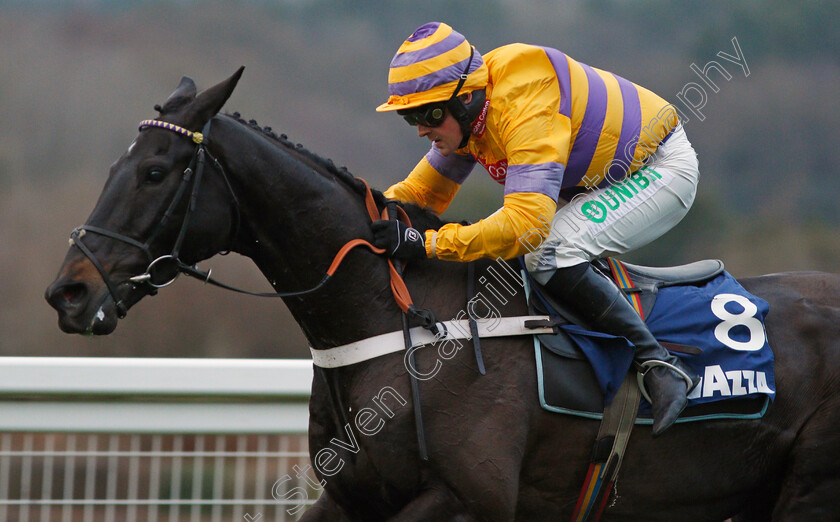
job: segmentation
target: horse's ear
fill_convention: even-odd
[[[193,80],[185,76],[181,80],[178,86],[170,95],[162,108],[161,112],[171,112],[183,106],[193,100],[196,96],[197,89]]]
[[[223,106],[232,93],[238,82],[244,70],[244,66],[242,66],[230,77],[216,85],[205,90],[198,94],[192,107],[191,112],[197,126],[202,126],[221,110]]]

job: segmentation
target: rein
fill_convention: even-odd
[[[237,288],[212,279],[209,271],[205,273],[194,265],[190,266],[180,260],[179,256],[196,203],[207,156],[211,158],[224,179],[236,210],[236,224],[234,235],[238,230],[240,219],[239,203],[222,166],[206,149],[206,143],[212,121],[212,117],[200,132],[193,132],[171,123],[154,120],[145,120],[140,123],[140,130],[147,127],[161,128],[187,137],[196,144],[196,151],[189,165],[185,170],[180,184],[162,219],[147,241],[143,243],[124,235],[94,226],[83,225],[72,231],[70,239],[71,245],[75,244],[91,262],[103,278],[114,303],[119,318],[126,317],[128,308],[119,296],[118,288],[91,250],[81,240],[86,233],[94,233],[120,241],[142,250],[150,261],[145,273],[126,279],[131,285],[146,284],[152,287],[152,295],[159,288],[170,284],[182,273],[221,288],[257,297],[286,297],[299,296],[315,292],[327,283],[350,251],[362,245],[377,255],[386,252],[363,239],[353,239],[340,248],[321,281],[311,288],[299,291],[267,293],[253,292]],[[403,332],[406,351],[412,346],[408,320],[409,315],[419,320],[422,327],[432,332],[436,336],[440,335],[440,325],[431,310],[420,310],[416,309],[401,274],[402,268],[388,258],[390,285],[396,302],[402,311]],[[150,250],[151,244],[182,200],[191,182],[192,188],[188,204],[177,239],[170,254],[153,259]],[[411,226],[410,220],[402,208],[394,204],[390,214],[387,205],[380,214],[368,184],[358,177],[364,186],[364,204],[371,222],[380,219],[398,219]],[[421,413],[419,383],[413,373],[410,378],[417,436],[420,456],[423,461],[428,461],[428,456]],[[411,351],[412,363],[414,355]]]
[[[199,279],[209,284],[231,291],[259,297],[287,297],[298,296],[312,293],[322,288],[336,272],[348,253],[355,248],[362,246],[376,254],[384,254],[385,250],[376,247],[366,240],[358,238],[350,240],[342,246],[336,254],[322,279],[314,286],[305,290],[285,292],[253,292],[237,288],[220,282],[210,277],[211,271],[203,272],[196,267],[187,265],[179,261],[178,270],[186,275]],[[397,304],[404,313],[418,316],[425,324],[426,310],[416,310],[407,287],[392,260],[388,259],[391,289]],[[365,204],[372,221],[378,219],[389,219],[388,211],[384,208],[380,215],[367,182],[358,177],[365,187]],[[399,219],[410,226],[410,221],[403,208],[397,207]],[[146,274],[137,277],[146,278]]]
[[[212,270],[205,272],[180,260],[179,256],[196,203],[207,156],[211,159],[223,178],[231,196],[233,205],[236,210],[236,225],[233,229],[233,238],[238,231],[241,213],[238,201],[222,165],[206,150],[212,118],[200,132],[191,131],[174,124],[157,120],[143,120],[138,128],[156,127],[180,134],[192,140],[196,145],[195,154],[183,174],[181,182],[162,219],[145,243],[121,234],[91,225],[82,225],[71,231],[70,244],[77,246],[96,268],[106,285],[113,300],[119,318],[125,318],[128,308],[118,294],[119,285],[128,282],[133,285],[146,284],[152,287],[152,295],[159,289],[169,285],[182,273],[223,289],[259,297],[291,297],[305,295],[319,290],[330,280],[348,253],[356,247],[363,246],[377,254],[383,254],[385,250],[376,247],[364,239],[353,239],[346,243],[337,253],[322,279],[314,287],[304,290],[284,292],[254,292],[234,287],[211,278]],[[88,232],[117,240],[142,250],[150,262],[145,272],[116,284],[82,239]],[[149,248],[184,197],[191,182],[192,188],[188,205],[178,236],[170,254],[154,258]],[[435,332],[437,322],[430,310],[416,310],[406,285],[393,261],[388,259],[391,288],[396,302],[402,311],[419,319],[423,326]],[[371,220],[389,219],[388,209],[378,210],[369,185],[358,177],[365,187],[364,203]],[[398,219],[411,226],[408,216],[401,207],[396,206]]]

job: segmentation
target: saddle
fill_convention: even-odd
[[[602,419],[605,405],[609,404],[632,363],[633,348],[628,340],[594,332],[564,304],[557,301],[540,285],[529,277],[530,291],[528,295],[529,311],[533,314],[551,316],[556,333],[535,335],[535,350],[540,401],[542,407],[548,411],[594,419]],[[629,284],[619,285],[646,319],[650,317],[662,289],[674,287],[699,287],[724,276],[730,278],[720,260],[705,260],[674,267],[649,267],[620,262],[613,259],[601,259],[592,262],[594,268],[610,279],[614,279],[616,266],[622,269],[622,275]],[[690,403],[677,422],[682,422],[721,418],[757,418],[763,415],[769,404],[771,393],[726,398],[722,392],[717,399],[694,405]],[[614,371],[612,378],[597,373],[590,351],[583,348],[588,343],[598,344],[613,358],[609,363]],[[699,355],[704,350],[695,346],[659,340],[671,352],[693,355]],[[650,405],[643,398],[635,424],[651,424]],[[763,391],[771,391],[767,385]]]

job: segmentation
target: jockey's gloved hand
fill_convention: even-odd
[[[403,260],[419,259],[426,258],[425,239],[421,232],[398,221],[384,220],[377,220],[371,224],[374,235],[374,246],[384,249],[388,256]]]

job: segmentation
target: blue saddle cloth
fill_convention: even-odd
[[[767,302],[749,293],[728,272],[723,272],[703,283],[658,288],[654,304],[645,321],[655,337],[662,342],[699,348],[703,352],[695,354],[673,352],[701,377],[701,383],[690,393],[685,418],[753,417],[762,415],[775,393],[773,357],[763,325],[769,306]],[[557,339],[543,338],[535,341],[542,407],[552,411],[597,416],[602,412],[604,404],[609,404],[630,369],[633,358],[634,346],[627,339],[590,331],[576,325],[561,325],[563,337],[569,339],[577,350],[570,349]],[[643,398],[639,412],[641,423],[650,412],[650,406]],[[591,371],[582,371],[579,353],[584,354]],[[583,381],[594,379],[598,391]],[[730,398],[724,406],[713,404]]]

